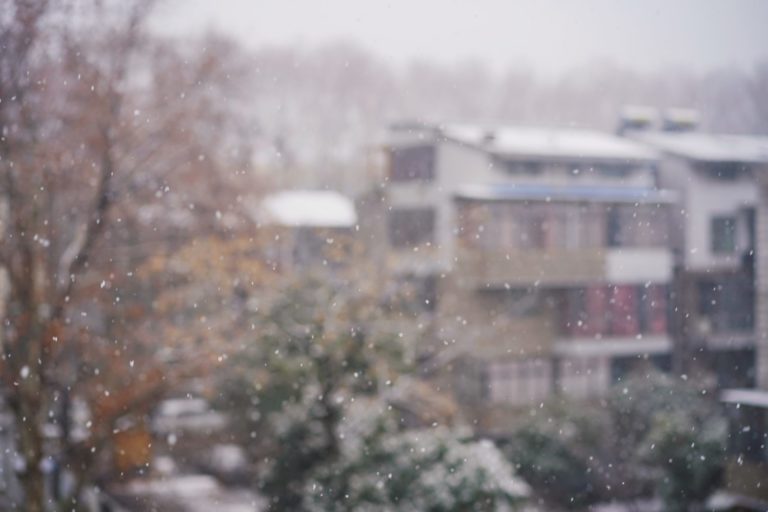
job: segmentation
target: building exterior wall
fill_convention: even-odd
[[[659,182],[662,187],[678,191],[681,198],[680,208],[675,214],[674,224],[682,228],[676,245],[685,269],[693,271],[737,269],[741,264],[741,257],[748,248],[748,238],[742,215],[745,209],[754,208],[757,203],[757,188],[753,179],[746,175],[734,181],[716,180],[705,177],[694,169],[695,163],[678,157],[670,156],[664,159],[660,167]],[[740,218],[737,228],[737,248],[732,254],[716,254],[712,249],[711,220],[718,215],[734,215]]]
[[[674,296],[676,310],[683,312],[674,318],[675,368],[681,372],[690,372],[702,369],[715,374],[720,385],[725,385],[731,381],[728,368],[739,367],[744,383],[754,380],[754,365],[744,368],[741,354],[731,362],[731,355],[735,350],[739,354],[751,350],[755,343],[754,318],[755,308],[753,292],[754,276],[751,260],[753,250],[749,224],[749,211],[754,212],[758,201],[758,189],[754,179],[762,173],[756,167],[734,179],[717,179],[707,175],[703,168],[716,162],[700,162],[680,156],[666,154],[660,165],[659,182],[662,187],[677,191],[680,199],[680,207],[672,212],[673,240],[676,257]],[[717,217],[732,217],[736,219],[734,251],[721,253],[713,249],[713,220]],[[726,365],[720,365],[718,360],[726,361]],[[760,236],[760,228],[754,231]]]
[[[668,154],[659,164],[658,181],[658,187],[666,189],[675,190],[678,194],[678,203],[670,212],[670,230],[671,240],[670,246],[679,258],[683,258],[690,244],[688,237],[689,230],[688,221],[692,210],[688,185],[692,179],[692,170],[687,161]]]
[[[758,172],[760,200],[757,212],[756,227],[756,278],[757,284],[756,303],[756,364],[757,388],[768,390],[768,166]]]
[[[393,250],[398,273],[439,276],[433,347],[448,356],[439,359],[444,362],[445,375],[452,375],[455,393],[486,428],[498,427],[488,414],[497,408],[531,406],[558,392],[580,398],[600,396],[615,378],[615,358],[641,360],[650,356],[667,355],[671,346],[666,311],[646,313],[646,327],[639,328],[639,313],[620,310],[629,291],[633,297],[641,292],[665,294],[672,276],[673,256],[670,249],[668,210],[674,206],[604,200],[574,202],[520,201],[518,202],[457,199],[462,186],[511,184],[560,187],[653,188],[657,180],[655,162],[579,161],[538,155],[535,174],[515,170],[514,156],[502,160],[482,148],[436,137],[417,137],[417,145],[432,140],[435,146],[434,169],[430,178],[419,181],[391,181],[387,186],[388,206],[391,209],[433,208],[436,213],[432,246]],[[569,325],[564,318],[563,300],[569,292],[586,294],[588,288],[604,288],[607,308],[613,308],[614,326],[592,332],[590,326]],[[527,217],[542,214],[547,225],[540,246],[522,248],[518,245],[519,227],[530,219]],[[608,241],[606,212],[613,209],[626,229],[623,242]],[[470,202],[483,218],[469,218],[465,208]],[[608,306],[608,295],[615,294],[616,304]],[[609,311],[590,311],[587,313],[609,315]],[[613,165],[622,172],[610,172]]]
[[[489,167],[489,161],[483,153],[472,148],[449,143],[434,142],[436,148],[434,178],[429,181],[390,182],[388,186],[388,198],[390,209],[417,208],[432,208],[435,212],[435,229],[434,242],[430,248],[420,248],[421,255],[408,250],[397,256],[398,264],[402,271],[411,268],[417,273],[436,273],[450,271],[453,261],[455,220],[452,205],[452,196],[459,185],[477,180],[487,181],[494,179],[495,175]]]
[[[627,247],[606,247],[604,211],[614,205],[598,203],[586,205],[587,216],[568,216],[569,211],[583,207],[555,202],[521,203],[522,208],[513,208],[514,202],[455,201],[458,212],[456,262],[453,272],[445,279],[454,286],[440,295],[439,317],[450,329],[450,338],[476,361],[485,362],[486,401],[516,407],[537,403],[557,391],[581,398],[600,396],[614,379],[613,358],[630,359],[669,354],[672,345],[669,335],[667,290],[671,280],[673,259],[667,236],[626,238]],[[580,226],[568,222],[559,228],[549,224],[536,248],[519,249],[520,223],[524,223],[532,210],[548,219],[564,215],[569,221],[578,218]],[[569,229],[581,234],[585,229],[595,231],[571,246],[561,238]],[[666,226],[666,206],[648,205],[647,210],[654,212],[653,222]],[[580,296],[583,310],[571,312],[564,300],[573,295]],[[624,217],[626,222],[646,224],[649,220],[639,215]],[[637,214],[641,209],[633,204],[631,210]]]

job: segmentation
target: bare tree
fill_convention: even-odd
[[[112,436],[117,420],[136,411],[142,413],[165,389],[202,367],[199,360],[165,368],[157,358],[158,340],[143,339],[129,327],[139,325],[150,310],[152,289],[142,296],[141,285],[133,281],[134,270],[158,250],[169,250],[191,236],[223,229],[214,212],[236,210],[249,152],[246,125],[235,125],[236,117],[222,98],[242,94],[240,78],[244,69],[224,42],[212,40],[185,51],[145,36],[142,27],[151,7],[148,1],[55,3],[44,0],[15,0],[0,16],[0,189],[1,273],[6,276],[0,334],[2,345],[1,372],[9,406],[16,420],[17,443],[25,465],[19,476],[24,492],[24,510],[41,511],[56,498],[70,511]],[[70,496],[45,496],[43,460],[52,456],[76,478]],[[73,395],[86,402],[92,417],[86,439],[70,440],[69,401]],[[57,428],[57,439],[46,439],[46,425]]]

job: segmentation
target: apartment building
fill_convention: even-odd
[[[388,223],[391,263],[396,272],[424,283],[424,289],[433,290],[432,304],[435,312],[434,341],[440,361],[451,361],[454,388],[465,403],[492,405],[491,409],[536,404],[556,392],[586,398],[597,396],[635,364],[669,365],[670,348],[668,292],[674,274],[668,216],[677,194],[657,188],[658,154],[646,146],[613,135],[585,130],[405,124],[394,126],[389,146]]]
[[[768,368],[768,164],[768,137],[719,137],[730,151],[728,159],[739,158],[739,167],[742,180],[751,179],[756,190],[757,200],[752,222],[754,258],[754,328],[754,375],[757,389],[726,389],[721,392],[720,399],[724,406],[729,423],[728,460],[725,467],[722,492],[715,496],[721,503],[717,510],[768,510],[768,487],[764,486],[768,478]],[[694,139],[691,134],[679,140]],[[732,153],[736,148],[741,148],[736,156]]]
[[[696,112],[678,109],[665,112],[659,123],[651,115],[643,122],[625,123],[624,135],[657,151],[662,155],[658,175],[660,186],[678,192],[680,201],[672,216],[673,235],[671,239],[676,258],[676,293],[681,314],[675,333],[682,372],[699,365],[714,372],[721,387],[751,387],[755,385],[755,343],[756,339],[755,278],[756,217],[759,189],[755,179],[768,171],[768,137],[714,134],[698,131]]]

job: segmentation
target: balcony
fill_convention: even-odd
[[[557,323],[552,311],[546,308],[519,315],[509,315],[496,301],[496,297],[475,293],[467,289],[445,288],[438,303],[441,329],[440,338],[447,340],[456,340],[455,350],[482,360],[512,359],[549,353],[556,335]]]
[[[447,340],[455,340],[455,343],[435,347],[441,352],[440,360],[447,362],[456,358],[469,359],[477,363],[503,362],[538,357],[545,357],[552,353],[555,336],[551,319],[544,314],[525,318],[499,319],[488,322],[473,321],[449,323],[440,330],[440,335]]]
[[[475,331],[472,342],[471,352],[474,356],[488,360],[514,359],[522,356],[527,357],[550,353],[555,333],[553,323],[550,317],[544,314],[527,317],[515,318],[496,318],[489,324],[478,324],[473,326]]]
[[[466,247],[459,250],[456,268],[462,279],[463,286],[470,288],[526,287],[531,286],[556,287],[579,286],[603,282],[616,284],[654,282],[659,283],[668,282],[672,276],[673,261],[671,251],[665,248],[598,248],[554,251],[550,250],[494,251]]]
[[[464,248],[460,250],[457,262],[457,270],[464,276],[465,284],[472,288],[509,286],[516,287],[536,285],[578,285],[602,280],[605,274],[605,256],[601,250],[585,250],[560,253],[536,250],[503,252]]]

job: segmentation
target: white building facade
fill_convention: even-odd
[[[687,313],[679,319],[678,344],[682,349],[680,356],[684,363],[700,364],[716,374],[720,387],[752,387],[756,384],[755,347],[758,336],[757,325],[755,260],[759,230],[757,219],[759,191],[758,178],[768,172],[768,137],[712,134],[698,131],[694,123],[676,125],[673,119],[666,119],[663,130],[634,130],[625,135],[663,154],[658,175],[662,187],[677,191],[680,198],[679,208],[674,211],[673,222],[677,236],[673,237],[677,269],[676,277],[679,308]]]
[[[644,145],[609,134],[582,130],[411,124],[394,127],[388,150],[390,158],[387,190],[390,255],[396,272],[436,282],[436,345],[463,357],[460,393],[468,399],[515,406],[537,403],[556,392],[587,398],[598,396],[637,363],[667,366],[670,351],[668,291],[674,273],[668,217],[677,200],[677,194],[657,188],[658,154]]]

